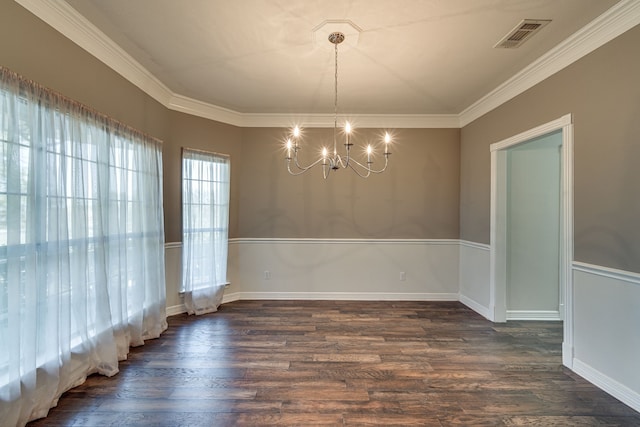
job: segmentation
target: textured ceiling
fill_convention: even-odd
[[[175,93],[241,113],[333,113],[333,46],[322,37],[314,42],[314,29],[326,21],[349,20],[361,29],[355,45],[339,46],[339,106],[341,112],[357,114],[458,114],[614,5],[618,0],[346,0],[332,2],[311,0],[108,0],[66,0],[69,4],[134,58]],[[552,19],[551,23],[517,49],[493,49],[494,45],[523,19]]]

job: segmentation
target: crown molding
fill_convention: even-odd
[[[459,116],[455,114],[361,114],[353,115],[338,115],[338,121],[348,120],[355,128],[460,128]],[[335,118],[333,114],[309,114],[305,115],[295,114],[244,114],[243,127],[290,127],[297,124],[302,127],[330,128],[334,127]]]
[[[16,2],[115,71],[150,96],[162,104],[167,105],[173,94],[164,84],[90,22],[64,1],[58,0],[41,1],[37,0],[15,0]]]
[[[640,23],[640,2],[636,0],[622,0],[568,38],[515,75],[471,105],[460,113],[460,123],[463,127],[527,90],[627,31]]]
[[[288,127],[295,123],[308,127],[333,127],[334,117],[329,114],[278,114],[242,113],[174,93],[162,82],[90,22],[63,0],[14,0],[19,4],[122,76],[151,97],[169,109],[241,127]],[[359,128],[459,128],[465,126],[478,118],[508,101],[640,23],[640,0],[622,0],[607,11],[524,69],[465,109],[459,114],[361,114],[348,117]]]
[[[164,105],[171,110],[182,112],[188,114],[213,120],[240,127],[244,125],[244,115],[238,112],[201,101],[177,94],[172,94],[169,102]]]
[[[327,128],[333,127],[335,118],[333,114],[309,114],[257,113],[241,113],[180,95],[173,94],[170,102],[166,105],[169,109],[241,127],[290,127],[297,125],[304,127]],[[358,114],[351,116],[339,115],[339,120],[348,119],[356,128],[460,128],[459,115],[453,114],[411,115],[413,114],[397,115]]]

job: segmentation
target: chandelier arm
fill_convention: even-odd
[[[294,164],[297,169],[297,170],[306,171],[313,167],[317,161],[313,164],[309,165],[305,167],[300,166],[297,161],[294,161]]]
[[[355,172],[359,177],[363,178],[367,178],[371,175],[371,170],[362,166],[358,162],[354,161],[353,163],[349,164],[349,168]],[[357,165],[361,166],[366,172],[366,174],[361,173],[354,165],[354,163]]]
[[[291,165],[290,158],[287,162],[287,168],[290,174],[295,176],[300,175],[304,173],[318,164],[324,160],[320,158],[313,163],[305,167],[301,167],[298,163],[297,160],[297,156],[294,160],[294,165],[298,168],[299,172],[295,172],[291,170]]]
[[[330,165],[324,164],[322,166],[323,175],[323,179],[327,179],[330,173],[332,168],[331,169]],[[330,167],[327,167],[328,166]]]
[[[376,174],[384,172],[387,168],[388,164],[388,155],[385,155],[385,163],[383,168],[379,170],[371,170],[373,171],[371,172]]]
[[[290,162],[287,162],[287,169],[289,174],[295,176],[297,176],[305,173],[308,169],[301,169],[300,171],[296,172],[292,171],[291,169]]]
[[[350,161],[353,163],[348,166],[362,177],[370,176],[368,175],[371,173],[378,174],[384,172],[386,169],[388,165],[388,156],[385,155],[385,163],[383,168],[378,170],[374,169],[373,170],[370,166],[366,166],[353,159]],[[363,170],[367,171],[367,175],[365,176],[361,175],[357,169],[357,168],[353,166],[353,164],[357,165],[359,167]]]
[[[356,165],[365,170],[370,170],[371,168],[362,164],[356,160],[355,159],[351,159],[351,162]]]
[[[300,166],[299,162],[298,161],[298,153],[297,155],[298,149],[296,148],[293,159],[296,167],[301,170],[308,170],[311,166],[304,167]]]
[[[299,170],[306,171],[312,168],[318,164],[318,163],[322,162],[323,158],[320,158],[311,164],[307,166],[300,166],[298,159],[297,152],[296,152],[293,159],[295,165]]]
[[[334,159],[334,165],[338,165],[343,169],[348,167],[349,165],[349,158],[347,154],[347,159],[345,163],[340,155],[336,155]]]

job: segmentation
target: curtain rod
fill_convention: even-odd
[[[2,81],[17,82],[21,90],[23,89],[33,91],[41,91],[58,103],[62,104],[71,110],[75,109],[83,113],[90,115],[96,119],[102,121],[111,126],[117,129],[121,128],[151,142],[162,144],[162,140],[124,123],[92,108],[87,105],[73,99],[43,85],[33,80],[27,78],[1,65],[0,66],[0,74]]]

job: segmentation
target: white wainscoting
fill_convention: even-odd
[[[493,314],[491,310],[490,279],[490,245],[460,240],[459,244],[460,258],[459,285],[460,301],[489,320],[493,320]],[[561,320],[560,311],[525,310],[506,310],[506,320]]]
[[[459,300],[460,241],[455,239],[229,239],[228,276],[231,285],[226,288],[223,303],[244,299],[323,299],[346,300]],[[179,291],[181,256],[181,242],[165,244],[167,288],[167,315],[176,315],[186,311]],[[472,267],[463,270],[473,277]]]
[[[640,412],[640,274],[602,267],[574,261],[573,266],[574,313],[573,334],[574,353],[573,370],[586,379],[636,410]]]
[[[239,285],[239,299],[324,299],[359,300],[458,300],[459,241],[451,239],[433,240],[341,239],[232,239],[230,243],[230,254],[229,265],[236,270],[230,273],[230,281]]]
[[[165,244],[165,264],[166,286],[166,293],[167,317],[186,312],[186,308],[183,303],[183,299],[179,292],[181,280],[181,262],[182,246],[181,242],[170,242]]]
[[[489,245],[451,239],[439,240],[296,239],[231,239],[229,246],[228,276],[231,284],[226,290],[223,303],[244,299],[311,299],[396,300],[458,300],[489,319]],[[186,312],[179,293],[181,256],[181,242],[165,244],[167,288],[167,314],[172,315]],[[271,279],[264,279],[264,271],[269,271]],[[406,280],[400,280],[400,272],[405,272]]]
[[[486,318],[490,320],[492,319],[490,296],[490,249],[489,245],[461,240],[459,244],[460,261],[459,264],[459,301],[466,305]]]

